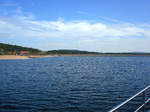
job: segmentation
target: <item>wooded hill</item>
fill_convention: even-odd
[[[40,50],[32,48],[24,47],[16,45],[12,45],[8,44],[0,43],[0,52],[1,56],[3,54],[16,54],[20,52],[21,51],[27,51],[31,54],[35,54],[41,52]]]
[[[47,54],[100,54],[97,52],[91,52],[87,51],[75,50],[69,50],[65,49],[67,50],[63,49],[65,50],[55,50],[47,51]]]

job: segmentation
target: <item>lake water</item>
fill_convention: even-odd
[[[106,112],[136,93],[145,87],[150,84],[150,57],[112,57],[69,57],[55,57],[34,59],[18,60],[0,60],[0,112]],[[139,103],[136,100],[135,103]],[[128,107],[133,108],[134,106]]]

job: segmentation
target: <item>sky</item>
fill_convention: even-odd
[[[150,40],[150,10],[149,3],[150,5],[150,0],[0,0],[0,42],[36,48],[43,50],[66,49],[73,49],[93,51],[104,52],[150,52],[150,46],[149,48]]]

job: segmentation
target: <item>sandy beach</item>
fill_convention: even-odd
[[[0,60],[6,60],[19,59],[25,59],[38,58],[50,57],[54,57],[50,55],[34,55],[26,56],[12,55],[0,55]]]
[[[0,60],[4,60],[8,59],[6,60],[13,59],[29,59],[29,57],[27,56],[23,56],[11,55],[0,55]]]

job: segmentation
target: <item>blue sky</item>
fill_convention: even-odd
[[[75,49],[95,51],[104,52],[124,52],[139,51],[150,52],[150,48],[148,48],[150,41],[150,13],[149,15],[150,7],[149,8],[150,0],[0,0],[0,42],[15,44],[26,46],[33,47],[45,50],[58,49]]]

